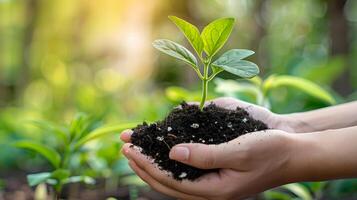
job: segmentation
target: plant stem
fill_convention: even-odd
[[[208,87],[208,80],[205,78],[204,77],[202,84],[202,95],[200,105],[201,112],[203,110],[204,104],[206,100]]]
[[[202,111],[207,97],[208,85],[209,80],[208,79],[208,71],[210,63],[210,59],[208,62],[204,63],[204,73],[202,81],[202,95],[200,105],[200,110]]]
[[[62,187],[63,186],[59,186],[59,188],[55,188],[55,200],[60,200]]]

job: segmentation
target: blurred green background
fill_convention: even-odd
[[[253,49],[256,53],[251,59],[261,68],[261,77],[265,78],[272,74],[290,75],[311,80],[325,89],[340,103],[357,99],[357,0],[292,0],[288,1],[272,0],[129,0],[0,0],[0,146],[0,191],[25,190],[8,185],[15,181],[15,185],[20,183],[26,173],[44,170],[49,168],[48,164],[35,154],[17,149],[11,146],[12,142],[24,139],[56,143],[54,136],[30,123],[34,120],[46,121],[64,126],[79,112],[87,113],[105,124],[117,124],[127,122],[148,120],[152,121],[161,119],[181,100],[192,100],[200,88],[194,72],[187,66],[157,52],[152,48],[151,43],[155,38],[167,38],[180,43],[188,44],[184,37],[167,18],[168,15],[175,15],[187,20],[201,28],[211,21],[220,17],[231,16],[236,18],[235,28],[224,49],[237,48]],[[89,145],[91,159],[87,159],[82,169],[96,178],[103,178],[116,186],[120,184],[119,177],[127,169],[119,151],[120,147],[119,134],[109,136]],[[273,111],[279,113],[299,112],[328,106],[329,104],[302,92],[287,88],[280,88],[271,92],[268,97]],[[352,180],[321,184],[323,188],[321,196],[328,195],[330,199],[355,196],[357,183]],[[184,97],[175,99],[166,88],[171,86],[183,87],[188,90]],[[211,98],[223,95],[215,92],[215,84],[210,84]],[[306,182],[305,186],[317,198],[312,185]],[[231,78],[228,74],[221,73],[220,78]]]

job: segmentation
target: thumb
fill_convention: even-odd
[[[222,144],[218,145],[210,145],[195,143],[191,144],[181,144],[174,146],[171,150],[169,155],[170,159],[178,161],[195,167],[203,169],[226,168],[228,163],[227,160],[231,160],[229,158],[231,154],[229,148],[226,147],[227,143]]]

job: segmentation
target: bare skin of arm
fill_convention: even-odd
[[[335,129],[344,128],[352,126],[357,126],[357,101],[352,102],[339,105],[311,111],[307,112],[289,114],[285,115],[279,115],[282,123],[288,123],[290,127],[296,131],[294,132],[307,132],[320,131],[330,129]]]
[[[136,173],[153,188],[161,192],[180,199],[242,199],[274,187],[288,183],[304,181],[318,181],[342,178],[350,178],[357,177],[357,148],[354,143],[357,139],[357,126],[346,128],[297,134],[290,134],[297,131],[293,127],[275,120],[284,115],[269,114],[269,111],[252,106],[249,112],[257,112],[254,117],[264,117],[271,128],[276,128],[281,126],[283,130],[269,130],[247,134],[229,142],[216,145],[194,144],[180,144],[173,147],[170,153],[170,158],[196,167],[206,169],[219,168],[218,173],[211,173],[203,176],[193,182],[184,180],[180,182],[173,179],[164,172],[156,167],[147,157],[143,155],[135,148],[130,148],[130,139],[131,131],[124,131],[121,137],[125,144],[122,150],[124,155],[129,159],[129,164]],[[351,104],[337,109],[357,110],[356,104]],[[320,110],[312,112],[333,112],[328,110]],[[217,104],[224,106],[220,98]],[[335,123],[341,127],[344,123]]]
[[[357,177],[357,147],[355,143],[357,136],[357,126],[345,128],[329,130],[317,132],[296,135],[294,139],[295,148],[294,152],[296,157],[292,159],[291,166],[296,166],[296,168],[291,167],[291,171],[296,171],[295,177],[291,177],[290,182],[305,181],[318,181],[345,178],[353,178]]]

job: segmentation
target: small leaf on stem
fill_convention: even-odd
[[[203,30],[201,35],[204,45],[204,49],[206,53],[209,57],[213,57],[218,51],[226,42],[233,28],[234,22],[234,18],[223,18],[214,21],[207,25]]]
[[[201,56],[203,50],[204,44],[199,31],[197,27],[186,21],[175,16],[169,16],[169,19],[178,27],[188,40],[192,46],[195,50],[199,57],[200,56]]]
[[[191,65],[192,67],[197,68],[197,61],[195,57],[191,52],[181,45],[169,40],[165,39],[158,39],[160,40],[156,40],[153,42],[153,46],[160,51],[166,54],[181,60]]]
[[[228,51],[225,53],[215,61],[212,63],[212,67],[217,67],[243,78],[250,78],[255,76],[259,73],[259,69],[257,65],[253,63],[248,61],[242,60],[241,59],[245,58],[253,54],[255,52],[248,50],[238,49],[235,49]]]

